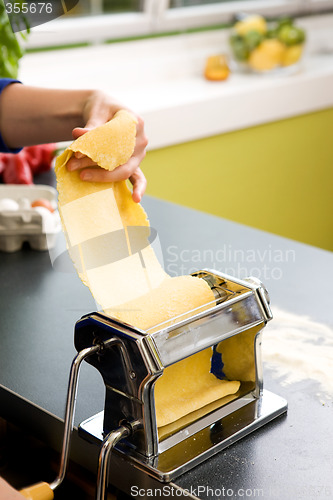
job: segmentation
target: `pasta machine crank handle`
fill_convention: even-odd
[[[118,339],[111,338],[103,343],[94,345],[84,349],[77,354],[74,358],[71,366],[68,387],[66,404],[63,439],[60,465],[58,475],[52,483],[40,482],[20,490],[21,495],[30,500],[52,500],[54,497],[53,491],[60,486],[64,479],[68,463],[75,410],[78,384],[79,373],[82,362],[88,357],[101,351],[102,349],[119,343]]]
[[[104,439],[101,446],[98,463],[97,482],[95,500],[106,500],[108,483],[111,452],[119,441],[130,436],[138,429],[142,428],[142,422],[138,421],[132,422],[124,422],[119,428],[108,433]]]

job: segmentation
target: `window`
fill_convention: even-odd
[[[141,0],[79,0],[78,4],[74,9],[69,12],[71,16],[95,15],[100,14],[109,14],[107,13],[118,14],[132,12],[143,12],[144,2]]]
[[[232,22],[238,12],[257,13],[270,17],[281,15],[293,15],[317,12],[323,10],[333,10],[333,0],[79,0],[77,6],[66,15],[55,20],[35,28],[30,36],[28,46],[35,47],[84,43],[90,43],[176,31],[184,31],[197,28],[221,25]]]
[[[103,11],[106,12],[123,12],[142,11],[143,4],[144,3],[139,0],[103,0]]]
[[[216,3],[220,3],[225,2],[230,0],[171,0],[170,3],[170,8],[175,8],[193,6],[211,4]]]

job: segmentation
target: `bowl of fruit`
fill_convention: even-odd
[[[239,68],[246,71],[262,74],[285,71],[291,72],[297,69],[302,56],[306,37],[305,31],[301,28],[295,25],[294,21],[290,18],[282,18],[274,22],[268,23],[264,17],[257,15],[249,15],[242,18],[234,25],[229,39],[232,57]]]

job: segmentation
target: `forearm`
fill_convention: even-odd
[[[0,496],[1,500],[23,500],[23,496],[18,492],[14,489],[0,477]]]
[[[90,100],[96,100],[97,91],[89,90],[65,90],[36,88],[14,83],[5,88],[0,97],[0,128],[4,141],[8,147],[15,148],[33,144],[63,141],[72,139],[72,130],[76,127],[83,127],[85,123],[85,110]]]

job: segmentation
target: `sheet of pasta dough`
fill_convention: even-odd
[[[136,120],[129,112],[122,110],[117,113],[111,121],[85,134],[75,141],[57,158],[56,167],[59,209],[70,255],[81,279],[89,288],[100,308],[108,314],[134,326],[145,329],[185,313],[196,307],[203,306],[214,301],[214,296],[208,284],[203,280],[189,276],[169,277],[161,266],[149,242],[149,223],[146,214],[140,204],[135,203],[125,181],[113,183],[98,183],[81,181],[78,171],[68,172],[65,166],[75,152],[84,153],[103,168],[111,170],[124,163],[131,157],[135,146]],[[240,382],[218,380],[210,372],[211,349],[209,349],[169,367],[156,383],[155,399],[158,427],[174,421],[201,407],[237,391]],[[182,386],[181,394],[174,390]]]

